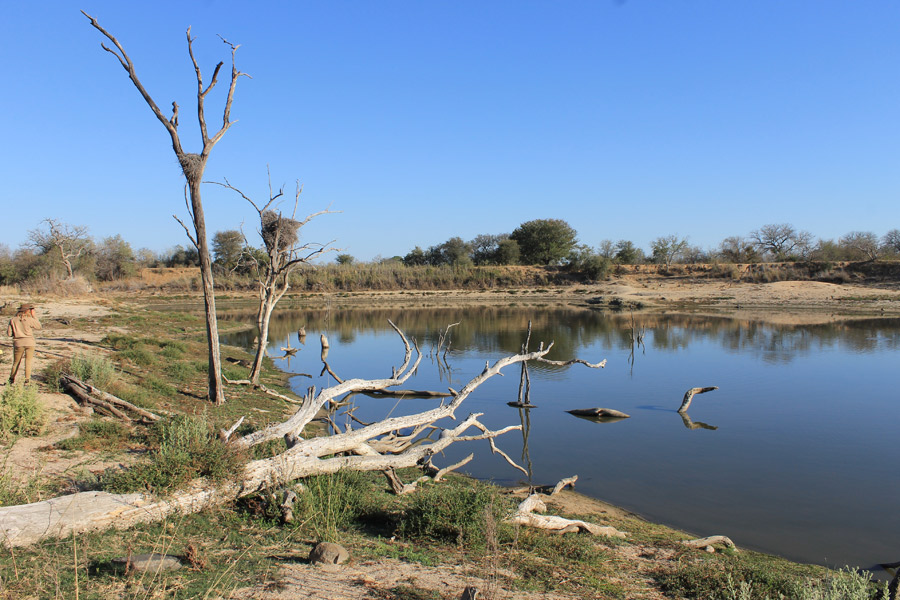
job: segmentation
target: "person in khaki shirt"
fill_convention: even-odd
[[[7,335],[13,338],[14,351],[12,368],[9,379],[10,384],[14,383],[21,362],[24,356],[24,384],[30,384],[34,352],[36,344],[33,331],[41,329],[41,324],[35,316],[35,307],[31,304],[22,304],[19,308],[16,315],[10,320],[7,330]]]

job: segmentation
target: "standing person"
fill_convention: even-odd
[[[34,352],[36,344],[33,331],[41,329],[41,324],[35,316],[35,307],[31,304],[22,304],[19,308],[16,315],[10,320],[7,330],[7,335],[13,338],[14,347],[13,362],[9,379],[10,384],[14,383],[23,355],[25,360],[24,371],[24,384],[30,384]]]

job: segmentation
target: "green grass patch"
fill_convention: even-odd
[[[126,359],[137,366],[142,366],[144,367],[153,365],[158,361],[155,355],[144,347],[133,347],[117,353],[119,357]]]
[[[123,447],[131,438],[131,430],[126,426],[118,421],[94,420],[79,424],[79,432],[76,436],[62,440],[55,445],[58,449],[67,450],[82,450],[86,451],[111,450],[117,450]]]
[[[176,388],[156,375],[150,374],[145,377],[142,384],[149,390],[158,395],[168,398],[174,398],[177,393]]]
[[[188,362],[174,362],[166,367],[166,374],[172,379],[179,382],[183,382],[187,381],[199,373],[193,364]]]

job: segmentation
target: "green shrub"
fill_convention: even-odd
[[[111,360],[105,356],[96,354],[78,353],[71,360],[70,368],[73,376],[98,388],[105,389],[116,377],[116,372],[115,367]]]
[[[128,469],[108,474],[103,481],[104,487],[115,492],[142,490],[158,493],[165,493],[175,489],[193,479],[203,477],[216,481],[223,481],[242,471],[244,460],[243,454],[233,446],[228,446],[218,439],[211,424],[206,417],[185,415],[158,422],[151,431],[150,436],[153,446],[148,459]]]
[[[403,518],[400,528],[403,537],[424,539],[429,538],[452,542],[479,550],[484,548],[487,541],[486,537],[488,513],[495,523],[501,523],[508,509],[508,501],[502,497],[496,487],[464,480],[452,479],[445,483],[431,486],[415,495]]]
[[[38,435],[42,432],[46,418],[42,407],[38,402],[38,395],[35,387],[12,384],[6,387],[0,395],[0,442],[9,442],[20,436],[29,436]]]

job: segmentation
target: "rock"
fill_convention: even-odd
[[[182,568],[182,563],[180,559],[174,556],[156,553],[152,553],[112,559],[113,563],[122,567],[127,571],[142,572],[156,572],[176,570]]]
[[[345,562],[349,559],[349,553],[344,547],[338,544],[329,542],[321,542],[315,546],[308,556],[311,563],[336,564],[341,564]]]
[[[467,586],[464,590],[461,596],[460,595],[460,600],[477,600],[479,592],[477,588],[473,586]]]

